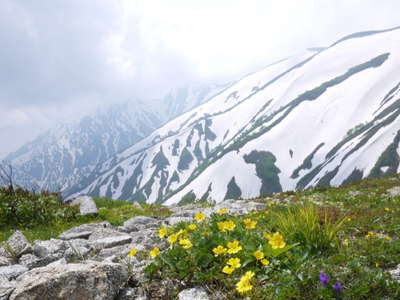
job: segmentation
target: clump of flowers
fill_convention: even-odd
[[[170,228],[161,227],[158,232],[160,238],[166,238],[170,247],[164,251],[155,248],[148,253],[155,260],[149,267],[155,276],[160,276],[164,270],[171,276],[183,281],[188,278],[194,283],[209,281],[222,280],[223,284],[229,285],[235,283],[234,287],[239,294],[246,294],[254,288],[257,278],[263,278],[270,272],[274,272],[273,268],[266,268],[270,263],[270,259],[274,259],[279,267],[280,255],[281,257],[295,245],[287,246],[282,235],[278,232],[271,234],[265,234],[266,240],[261,233],[268,221],[258,217],[265,216],[264,212],[251,211],[242,221],[237,221],[231,216],[227,215],[228,209],[222,208],[208,219],[203,212],[197,212],[194,218],[197,223],[180,223]],[[221,277],[214,278],[215,274],[220,274]]]

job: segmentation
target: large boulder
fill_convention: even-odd
[[[66,201],[67,204],[71,206],[79,206],[80,211],[80,215],[97,214],[98,212],[96,204],[91,196],[80,196],[79,197],[72,199]]]
[[[105,222],[86,224],[75,227],[72,228],[60,234],[59,238],[63,240],[69,240],[81,238],[82,239],[88,239],[93,232],[96,231],[100,230],[104,228],[111,228],[112,226],[109,222],[105,221]]]
[[[120,288],[128,278],[128,271],[120,264],[90,262],[86,264],[68,264],[50,265],[45,267],[34,269],[26,273],[17,279],[17,286],[10,296],[10,300],[24,300],[28,299],[33,300],[113,300],[118,294]]]

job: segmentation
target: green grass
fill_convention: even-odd
[[[321,186],[301,192],[284,192],[273,195],[273,198],[286,199],[285,203],[273,202],[268,198],[252,199],[267,204],[268,210],[249,214],[245,216],[215,215],[198,224],[196,229],[188,230],[188,223],[182,223],[170,228],[167,237],[186,229],[188,232],[181,232],[172,247],[167,246],[146,270],[149,281],[143,284],[151,299],[175,299],[178,292],[184,288],[202,286],[209,290],[223,292],[225,299],[241,299],[245,298],[269,300],[338,299],[346,300],[361,299],[400,299],[400,283],[393,280],[388,272],[400,263],[400,196],[390,198],[386,192],[389,188],[400,185],[400,175],[377,179],[369,179],[336,188],[325,187]],[[126,220],[137,215],[144,215],[159,218],[167,216],[171,213],[166,207],[142,203],[140,208],[130,203],[103,198],[95,199],[99,209],[98,217],[77,217],[73,220],[26,228],[0,227],[0,241],[5,240],[16,229],[22,229],[29,240],[54,238],[67,229],[84,223],[108,221],[114,225],[120,225]],[[219,245],[227,247],[227,243],[234,240],[239,240],[242,250],[234,254],[215,256],[212,250]],[[236,289],[236,284],[247,271],[253,271],[255,275],[251,280],[252,289],[241,296]],[[281,233],[286,244],[284,248],[272,249],[270,243],[263,233],[273,233],[278,231]],[[222,272],[229,258],[240,258],[242,266],[229,275]],[[232,231],[221,232],[217,224],[224,221],[233,221],[236,226]],[[262,251],[270,263],[266,268],[252,254],[257,250]],[[246,230],[244,221],[246,218],[257,221],[256,229]],[[321,271],[331,279],[328,285],[323,285],[318,278]],[[181,238],[190,240],[192,246],[187,249],[178,243]],[[331,286],[339,281],[343,286],[342,292],[335,292]],[[173,283],[169,288],[160,289],[166,277]]]
[[[63,232],[73,227],[84,224],[105,221],[109,221],[112,225],[119,226],[125,221],[135,216],[141,215],[154,217],[156,218],[165,217],[172,213],[169,209],[160,205],[154,204],[149,204],[141,203],[141,208],[139,208],[126,201],[113,200],[108,198],[94,198],[99,212],[97,216],[78,216],[72,220],[67,221],[63,220],[57,221],[47,224],[39,225],[28,228],[29,227],[24,227],[0,226],[0,242],[5,241],[16,230],[21,230],[30,241],[39,240],[45,240],[56,237]]]
[[[187,228],[188,233],[183,233],[176,243],[164,250],[147,269],[147,274],[150,279],[148,286],[152,299],[173,299],[181,289],[194,286],[204,286],[213,291],[222,291],[226,299],[241,299],[245,298],[273,300],[280,299],[377,299],[400,299],[400,283],[392,279],[388,271],[400,264],[400,210],[399,205],[400,197],[389,197],[386,193],[387,189],[400,185],[400,175],[390,177],[365,180],[337,188],[320,187],[300,192],[285,192],[272,196],[279,199],[290,199],[289,205],[272,202],[266,198],[256,200],[268,203],[268,213],[259,212],[240,217],[227,215],[221,216],[216,214],[198,225],[196,231],[189,231],[187,223],[178,224],[170,229],[169,236]],[[287,245],[294,246],[276,257],[271,250],[263,233],[281,232]],[[238,254],[214,256],[212,250],[219,245],[224,246],[231,240],[238,240],[243,248]],[[251,281],[252,289],[243,295],[236,290],[236,284],[247,271],[252,271],[256,274]],[[154,286],[164,278],[169,278],[180,285],[171,286],[167,294],[159,295]],[[234,257],[240,258],[242,266],[229,275],[222,272],[229,259]],[[217,226],[218,222],[232,220],[237,225],[233,231],[222,233]],[[252,255],[256,249],[261,250],[270,263],[267,267],[263,267]],[[244,218],[249,218],[258,222],[255,230],[245,230],[243,223]],[[180,238],[189,239],[194,246],[186,250],[178,243]],[[320,273],[326,274],[330,280],[328,285],[323,285],[318,278]],[[341,292],[335,292],[333,286],[338,281],[344,286]],[[362,194],[352,196],[357,191]]]

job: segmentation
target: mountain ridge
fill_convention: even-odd
[[[222,199],[228,192],[226,188],[229,182],[235,182],[245,197],[258,196],[261,190],[265,191],[268,179],[277,177],[283,190],[304,188],[318,184],[338,184],[348,178],[353,170],[364,168],[363,177],[373,166],[366,166],[359,155],[357,159],[353,154],[359,149],[368,152],[364,146],[375,139],[374,144],[386,145],[388,138],[378,143],[376,133],[389,124],[393,131],[397,128],[395,121],[399,113],[397,96],[398,90],[394,88],[400,81],[396,69],[395,57],[398,50],[399,30],[393,29],[356,38],[348,38],[324,50],[314,53],[307,51],[247,76],[206,103],[166,124],[150,136],[95,169],[85,183],[85,188],[70,194],[83,193],[121,198],[124,194],[124,200],[175,203],[185,196],[193,194],[198,198]],[[302,145],[302,135],[308,136],[315,126],[321,126],[330,139],[316,136],[307,151]],[[364,122],[369,124],[346,139],[341,140],[349,130]],[[299,168],[299,179],[290,177],[307,158],[312,168]],[[287,143],[285,150],[277,148],[276,138]],[[348,101],[349,106],[344,110],[338,100]],[[301,123],[300,111],[308,122],[307,126]],[[284,165],[284,161],[290,158],[294,166]],[[298,128],[298,136],[294,135],[289,128]],[[246,175],[236,174],[230,165]],[[378,160],[383,151],[372,155]],[[241,152],[248,156],[248,163],[244,161]],[[344,122],[337,118],[338,113],[343,114]],[[368,133],[368,139],[361,140],[364,133]],[[371,85],[365,90],[361,87],[366,84]],[[390,90],[393,97],[385,97]],[[377,111],[377,118],[373,118],[373,111]],[[290,134],[290,142],[283,132]],[[355,143],[353,151],[346,151]],[[360,105],[363,98],[367,104]],[[231,174],[230,178],[226,178],[225,173]],[[172,148],[179,157],[173,155]],[[271,145],[267,150],[265,144]],[[311,154],[322,143],[318,150]],[[376,105],[378,101],[383,105]]]

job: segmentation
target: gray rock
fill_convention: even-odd
[[[32,253],[33,249],[31,244],[28,242],[26,238],[21,231],[17,231],[12,234],[12,236],[4,243],[2,252],[5,250],[6,255],[10,258],[14,260],[18,259],[18,258],[24,254],[31,253]]]
[[[12,260],[8,257],[6,256],[0,255],[0,267],[3,266],[7,266],[12,264]]]
[[[105,248],[111,248],[117,246],[128,244],[132,241],[132,237],[128,235],[123,235],[121,236],[109,237],[97,240],[91,242],[91,246],[95,249],[99,250]]]
[[[86,196],[79,196],[79,197],[66,201],[67,205],[73,206],[78,205],[80,209],[80,215],[97,214],[98,212],[96,204],[93,199],[92,197]]]
[[[387,191],[390,196],[395,197],[400,195],[400,186],[395,186],[397,187],[394,187],[388,190]]]
[[[187,223],[193,222],[193,218],[191,217],[180,217],[172,216],[167,218],[166,218],[163,223],[165,225],[169,226],[173,226],[181,222],[189,222]]]
[[[9,280],[15,279],[16,278],[22,274],[28,271],[28,268],[24,266],[17,264],[13,264],[15,265],[0,267],[0,277],[4,277],[8,279]]]
[[[22,256],[21,257],[19,260],[19,264],[20,264],[30,269],[38,267],[44,266],[44,261],[36,256],[32,254],[26,254]]]
[[[0,276],[0,300],[8,300],[12,292],[15,288],[16,287],[15,282],[11,281],[11,283],[7,278]]]
[[[120,236],[125,236],[128,234],[119,231],[113,228],[97,228],[97,229],[93,231],[88,240],[91,242],[101,239],[106,238],[110,238]]]
[[[74,240],[70,240],[66,241],[66,245],[67,244],[69,248],[65,251],[64,256],[65,259],[69,262],[76,262],[84,259],[87,258],[90,253],[91,249],[92,249],[88,241],[89,240],[81,239],[76,239]]]
[[[75,240],[70,240],[66,241],[66,243],[68,246],[69,247],[81,247],[90,248],[90,244],[88,240],[84,239],[73,239]]]
[[[101,223],[96,223],[86,224],[75,227],[72,228],[62,233],[59,237],[61,239],[65,240],[76,239],[81,238],[86,239],[96,230],[103,228],[110,228],[112,227],[110,223],[108,222],[99,222]]]
[[[58,260],[51,263],[47,265],[47,267],[56,266],[58,266],[67,264],[67,262],[65,258],[62,258]]]
[[[91,234],[92,234],[92,231],[81,231],[83,232],[68,233],[64,233],[59,236],[62,240],[82,239],[88,239]]]
[[[150,217],[142,216],[137,216],[128,220],[123,223],[123,228],[125,228],[128,232],[139,231],[139,230],[151,227],[157,227],[159,222],[155,219]]]
[[[107,258],[111,258],[110,261],[115,261],[122,258],[126,257],[128,253],[133,247],[130,246],[130,244],[125,244],[127,245],[123,245],[110,248],[105,248],[100,250],[100,251],[93,259],[97,261],[103,261],[109,259]]]
[[[206,291],[202,288],[192,288],[190,289],[186,289],[182,291],[178,294],[178,300],[208,300],[210,299]]]
[[[43,241],[35,241],[35,243],[33,249],[34,254],[39,257],[42,258],[55,254],[60,253],[59,257],[60,256],[62,256],[64,252],[67,248],[67,245],[65,241],[58,239],[49,239],[51,240]]]
[[[80,300],[113,300],[118,294],[119,289],[128,278],[128,272],[121,264],[109,264],[90,262],[86,264],[71,264],[50,266],[34,269],[26,273],[18,279],[16,288],[11,295],[10,300],[63,300],[67,299]]]
[[[73,247],[69,248],[65,251],[64,256],[65,260],[70,263],[71,262],[76,262],[82,260],[83,260],[88,257],[89,253],[90,253],[90,249],[86,247],[76,246],[78,247]]]

